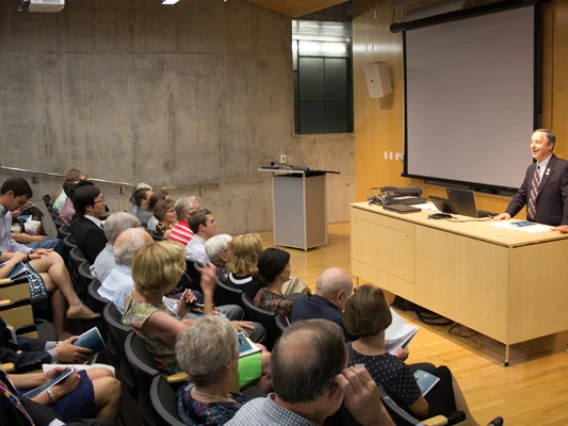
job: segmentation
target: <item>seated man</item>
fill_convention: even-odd
[[[190,229],[188,221],[191,213],[198,210],[200,206],[195,196],[181,198],[176,201],[175,206],[176,215],[178,220],[171,232],[169,240],[177,242],[185,246],[192,240],[194,234],[192,230]]]
[[[152,194],[152,189],[147,187],[143,187],[136,190],[133,194],[131,200],[135,205],[132,213],[139,219],[141,223],[145,226],[152,215],[152,213],[148,211],[149,200]]]
[[[87,181],[82,181],[76,184],[73,194],[73,202],[76,210],[76,214],[71,221],[71,226],[72,236],[90,264],[93,264],[99,254],[105,247],[107,240],[101,224],[100,217],[106,213],[106,207],[105,200],[99,188]]]
[[[317,281],[314,295],[296,300],[293,307],[291,317],[291,322],[308,319],[326,319],[336,323],[343,329],[343,311],[348,300],[351,296],[353,292],[353,283],[350,275],[344,270],[340,268],[334,267],[326,270],[321,274]],[[346,340],[355,340],[358,336],[351,336],[345,331]]]
[[[202,264],[207,264],[210,260],[205,251],[205,242],[216,234],[217,224],[211,212],[207,209],[201,209],[190,214],[189,221],[189,226],[194,235],[192,239],[186,246],[186,260],[193,262],[198,262]]]
[[[129,294],[134,288],[131,268],[133,259],[136,253],[142,248],[153,243],[153,240],[149,233],[140,228],[131,228],[124,231],[117,237],[114,246],[114,254],[115,266],[110,272],[98,290],[99,295],[109,300],[114,304],[121,314],[124,314],[125,304]]]
[[[36,369],[41,368],[41,364],[58,362],[79,364],[88,360],[92,352],[90,349],[72,345],[72,342],[76,340],[76,336],[61,342],[50,342],[39,339],[33,339],[22,336],[17,336],[15,342],[6,322],[0,318],[0,363],[13,363],[17,372],[19,369]]]
[[[343,403],[357,422],[366,426],[395,426],[381,402],[377,387],[367,370],[353,367],[347,368],[348,358],[342,330],[335,324],[326,320],[308,320],[298,322],[288,327],[272,351],[271,370],[274,393],[264,398],[256,398],[243,405],[226,425],[231,426],[295,425],[304,426],[322,425],[326,418],[337,412]]]
[[[140,220],[130,213],[122,212],[118,212],[110,215],[106,221],[105,220],[104,231],[105,235],[108,241],[106,244],[104,249],[100,252],[95,261],[90,268],[92,275],[94,276],[102,283],[106,278],[110,272],[116,265],[113,250],[115,241],[119,235],[127,229],[139,227],[141,225]]]

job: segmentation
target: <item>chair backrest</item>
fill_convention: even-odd
[[[276,315],[275,320],[276,327],[277,333],[277,337],[280,337],[284,332],[288,326],[288,323],[286,318],[281,315]]]
[[[73,238],[72,235],[65,235],[63,239],[64,243],[70,250],[76,247],[78,247],[77,244]]]
[[[90,268],[90,264],[86,260],[80,264],[78,268],[78,271],[81,278],[85,286],[86,289],[89,285],[95,278],[91,273]]]
[[[95,311],[102,314],[107,304],[112,302],[107,299],[103,297],[98,294],[98,289],[102,286],[99,280],[95,278],[91,282],[88,287],[88,292],[89,296],[95,307]]]
[[[62,237],[64,238],[67,236],[71,236],[72,234],[70,227],[69,227],[62,222],[62,225],[58,230]]]
[[[75,246],[70,250],[69,254],[72,260],[78,269],[81,264],[82,263],[87,261],[86,257],[80,249],[79,247]]]
[[[215,290],[215,304],[219,306],[228,305],[234,305],[243,306],[242,298],[243,290],[233,288],[223,283],[217,278],[217,282]]]
[[[425,424],[420,421],[398,406],[395,401],[391,398],[381,385],[377,385],[378,390],[382,401],[390,416],[394,423],[398,426],[425,426]]]
[[[163,425],[180,426],[184,425],[179,420],[177,414],[176,395],[168,382],[160,375],[153,379],[150,390],[150,395],[151,403],[157,415],[159,423]]]
[[[266,311],[253,305],[253,304],[247,295],[244,291],[241,297],[246,316],[248,320],[257,322],[263,325],[267,332],[266,341],[262,343],[270,350],[274,344],[278,334],[276,327],[275,317],[278,315],[272,312]]]
[[[116,362],[115,364],[119,369],[125,384],[129,393],[133,399],[138,400],[138,394],[134,376],[134,372],[132,368],[124,355],[124,344],[129,334],[135,333],[132,329],[122,324],[121,319],[122,316],[113,303],[108,303],[103,310],[103,317],[109,328],[110,333],[108,333],[107,340],[112,337],[115,341],[106,346],[114,345],[116,349],[116,354],[111,354]]]

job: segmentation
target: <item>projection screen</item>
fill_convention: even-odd
[[[405,31],[406,109],[405,176],[463,182],[511,188],[520,186],[526,169],[531,161],[529,145],[535,119],[535,10],[534,5]]]

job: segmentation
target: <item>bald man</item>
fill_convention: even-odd
[[[251,426],[282,425],[309,426],[322,425],[327,418],[337,413],[341,415],[338,421],[352,416],[349,422],[341,422],[341,424],[355,424],[353,420],[365,426],[394,426],[380,399],[376,385],[366,369],[352,367],[347,369],[348,358],[341,328],[331,322],[323,320],[308,320],[295,323],[288,327],[273,349],[271,360],[272,383],[274,392],[264,398],[255,398],[244,404],[226,426]]]
[[[325,270],[318,278],[314,295],[296,300],[294,304],[291,316],[291,322],[308,319],[327,319],[337,324],[343,329],[343,312],[346,303],[353,293],[353,283],[350,275],[344,270],[340,268],[335,267]],[[357,337],[345,332],[346,340],[355,340]]]
[[[129,228],[121,233],[116,239],[114,243],[114,254],[116,265],[111,271],[98,290],[99,295],[111,301],[117,308],[124,315],[125,305],[129,293],[134,289],[134,285],[131,268],[133,259],[137,252],[142,248],[153,243],[153,240],[149,233],[142,228]]]

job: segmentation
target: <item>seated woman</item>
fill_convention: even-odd
[[[63,186],[59,185],[54,192],[52,199],[54,200],[52,204],[52,208],[58,213],[60,213],[64,206],[65,202],[69,195],[65,192]],[[77,169],[72,168],[65,174],[63,182],[70,181],[88,180],[88,176],[84,173]]]
[[[162,374],[169,375],[182,372],[176,358],[175,344],[178,336],[193,319],[181,320],[189,311],[189,291],[184,292],[181,297],[176,312],[172,311],[162,303],[162,295],[170,291],[175,287],[185,270],[185,249],[178,243],[167,241],[160,241],[140,249],[133,260],[132,269],[132,275],[135,290],[131,292],[126,304],[125,312],[122,320],[123,324],[132,327],[144,342],[147,348],[155,360]],[[201,287],[204,299],[203,306],[205,316],[214,314],[213,305],[213,295],[216,283],[215,274],[215,267],[210,263],[199,269],[201,276]],[[264,370],[259,366],[255,371],[266,371],[269,364],[267,360],[268,353],[263,346],[256,344],[263,349],[262,358],[262,363],[266,366]],[[233,323],[234,328],[239,328],[239,321]],[[242,377],[248,377],[245,371]],[[247,385],[241,380],[241,386]]]
[[[149,199],[148,204],[148,211],[153,214],[155,210],[157,203],[161,200],[170,198],[168,193],[164,191],[156,191],[158,192],[153,192]],[[154,232],[158,223],[158,219],[156,219],[155,215],[152,215],[148,221],[146,226],[149,232]]]
[[[290,262],[290,254],[283,250],[275,248],[268,248],[261,253],[258,260],[257,266],[262,288],[258,292],[253,301],[254,305],[264,310],[280,314],[285,317],[289,317],[296,298],[303,296],[298,293],[284,296],[283,289],[284,284],[290,280],[291,267]]]
[[[235,237],[231,244],[231,249],[226,267],[229,272],[227,281],[227,285],[234,288],[243,290],[252,301],[260,289],[260,279],[257,273],[257,264],[259,257],[262,252],[262,243],[258,234],[243,234]]]
[[[196,321],[181,332],[176,347],[177,357],[180,367],[188,374],[190,383],[179,390],[177,398],[178,415],[181,421],[188,425],[206,425],[210,426],[224,424],[232,418],[236,412],[245,402],[241,393],[229,393],[229,386],[232,376],[237,373],[237,369],[240,361],[249,357],[239,359],[239,354],[236,330],[227,319],[219,316],[208,316]]]
[[[81,302],[75,291],[63,260],[57,253],[43,249],[36,249],[31,253],[27,254],[22,252],[0,252],[0,263],[6,262],[4,266],[0,268],[0,279],[9,277],[14,268],[21,269],[29,281],[31,299],[49,293],[51,297],[52,320],[61,341],[71,336],[64,331],[65,316],[71,319],[82,319],[87,320],[97,318],[101,316],[93,312]],[[65,301],[69,303],[69,308],[65,314]]]
[[[175,206],[175,201],[171,199],[164,199],[159,201],[158,201],[154,210],[154,215],[158,221],[154,233],[158,237],[168,239],[174,226],[177,221],[177,218],[174,206]]]
[[[116,420],[119,412],[122,390],[120,381],[113,377],[112,373],[107,368],[94,368],[87,370],[75,371],[62,382],[30,399],[44,406],[50,406],[55,414],[64,421],[69,421],[82,418],[105,418]],[[44,373],[12,374],[7,375],[20,394],[27,390],[35,388],[53,379],[65,371],[69,367],[57,367]]]
[[[232,237],[227,234],[219,234],[208,239],[205,244],[205,251],[211,262],[216,268],[216,276],[224,285],[227,281],[229,273],[226,268],[231,248]]]
[[[426,363],[408,366],[402,361],[387,352],[384,347],[385,331],[392,321],[392,315],[383,293],[380,289],[369,285],[364,285],[359,287],[352,297],[347,301],[344,313],[344,327],[350,333],[361,337],[357,340],[347,344],[351,364],[364,364],[376,383],[380,384],[394,401],[401,407],[419,419],[441,415],[447,416],[457,411],[463,411],[471,425],[479,425],[473,418],[458,384],[448,368],[444,366],[437,367]],[[418,369],[425,370],[441,379],[424,398],[413,374]],[[502,418],[498,417],[489,424],[497,426],[504,424]]]

